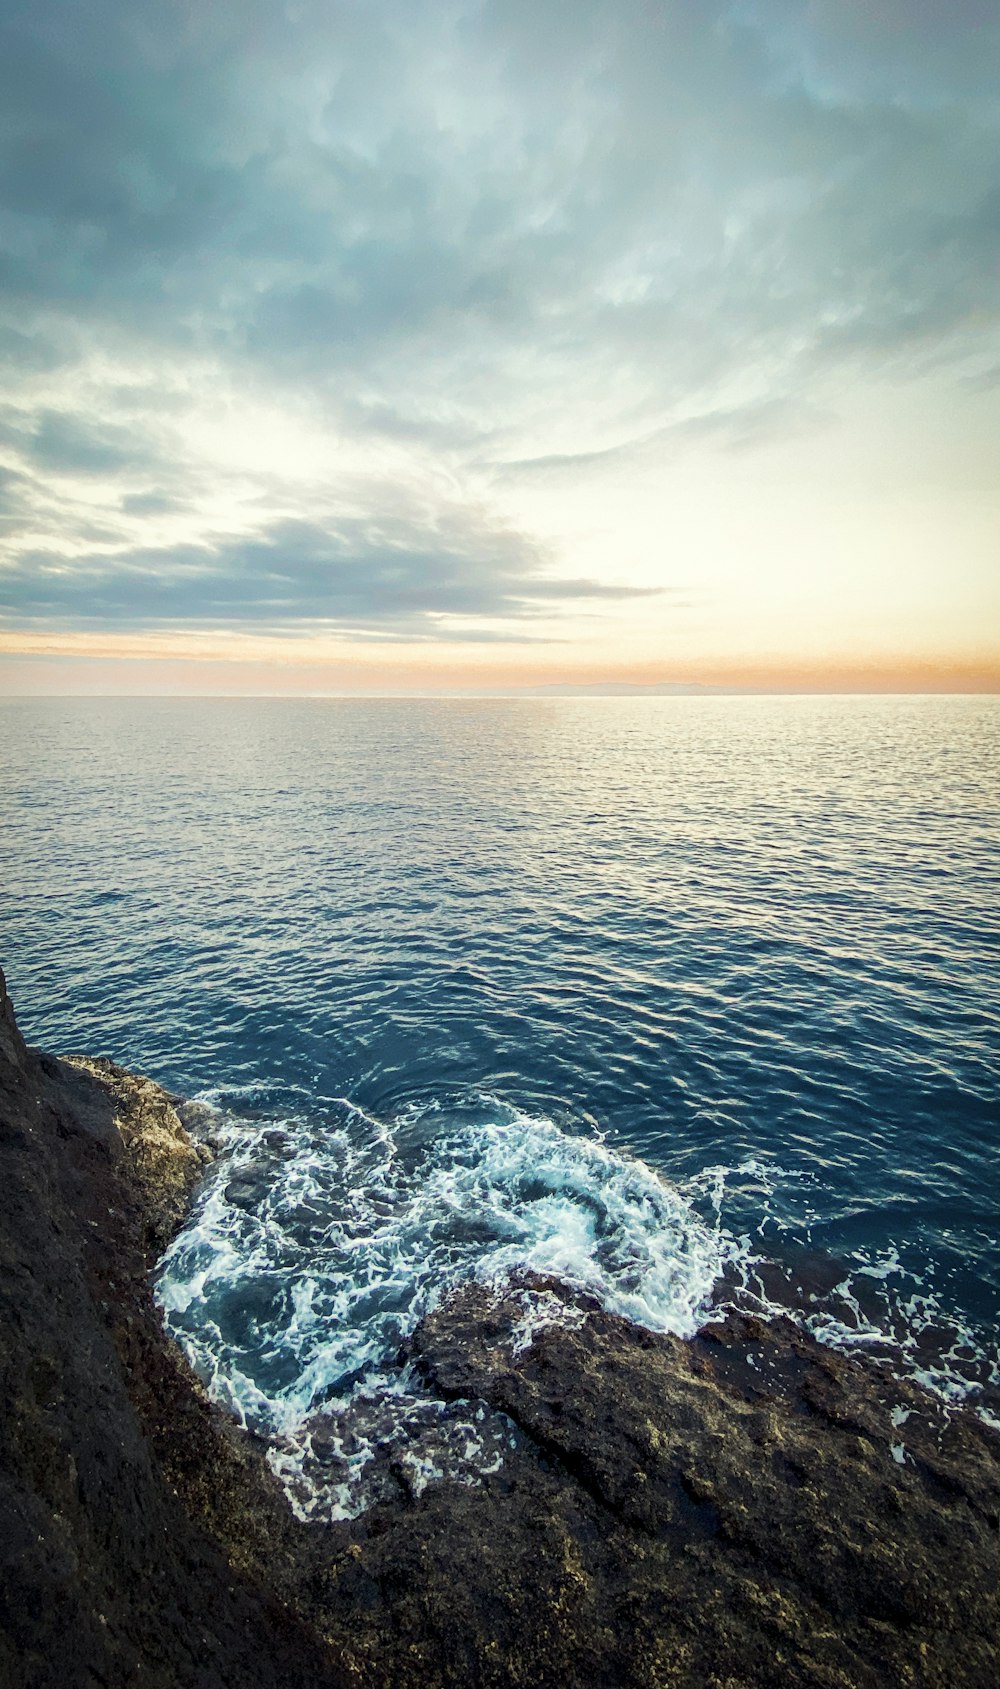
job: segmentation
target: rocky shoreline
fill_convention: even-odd
[[[295,1518],[258,1442],[213,1406],[158,1320],[149,1271],[182,1217],[205,1160],[161,1088],[104,1060],[56,1059],[25,1047],[0,978],[0,1682],[11,1689],[272,1689],[437,1686],[687,1686],[696,1689],[917,1685],[975,1689],[995,1683],[1000,1665],[1000,1438],[965,1411],[948,1412],[917,1386],[823,1348],[789,1322],[729,1316],[687,1342],[656,1335],[600,1310],[555,1281],[532,1285],[567,1306],[567,1317],[523,1341],[523,1286],[498,1294],[470,1285],[421,1322],[408,1356],[444,1399],[470,1399],[508,1416],[519,1432],[499,1469],[479,1486],[437,1481],[416,1494],[401,1476],[396,1493],[350,1523],[306,1523]]]

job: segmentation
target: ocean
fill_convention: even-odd
[[[1000,700],[974,697],[678,697],[496,700],[8,699],[0,703],[1,962],[26,1036],[52,1051],[110,1055],[190,1101],[187,1118],[218,1152],[188,1222],[157,1273],[163,1314],[215,1396],[270,1439],[272,1462],[303,1515],[348,1516],[371,1500],[388,1451],[425,1481],[444,1471],[472,1479],[497,1457],[470,1409],[432,1402],[397,1357],[417,1318],[455,1282],[533,1270],[566,1278],[641,1324],[688,1335],[721,1304],[791,1312],[826,1343],[865,1351],[996,1420],[1000,1414],[999,1174]],[[562,1306],[526,1289],[524,1341]]]

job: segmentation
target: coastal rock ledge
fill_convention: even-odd
[[[604,1312],[555,1281],[532,1284],[567,1306],[566,1318],[525,1334],[523,1282],[501,1293],[468,1286],[421,1323],[409,1344],[410,1357],[443,1397],[477,1399],[510,1416],[521,1432],[502,1467],[477,1487],[441,1481],[414,1495],[401,1475],[398,1494],[349,1523],[305,1524],[293,1517],[257,1443],[211,1404],[159,1322],[150,1287],[150,1266],[181,1218],[204,1159],[162,1089],[106,1061],[58,1060],[25,1047],[0,975],[0,1684],[5,1689],[307,1689],[430,1686],[686,1686],[708,1689],[913,1685],[984,1689],[998,1682],[1000,1438],[964,1410],[946,1414],[935,1400],[877,1367],[825,1351],[791,1324],[730,1315],[688,1342],[655,1335]]]

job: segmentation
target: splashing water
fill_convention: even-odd
[[[220,1156],[189,1220],[161,1262],[157,1293],[168,1325],[211,1390],[240,1420],[274,1437],[272,1461],[302,1512],[346,1517],[367,1504],[377,1453],[407,1460],[414,1487],[443,1474],[488,1469],[511,1431],[430,1399],[412,1375],[392,1364],[404,1338],[449,1289],[465,1279],[500,1281],[519,1268],[556,1276],[596,1296],[605,1307],[659,1331],[691,1335],[703,1316],[718,1278],[740,1251],[721,1226],[701,1219],[685,1196],[640,1162],[487,1095],[426,1102],[403,1111],[390,1126],[344,1100],[326,1111],[257,1119],[220,1111],[210,1128]],[[545,1325],[579,1317],[553,1297],[525,1295],[525,1315],[515,1335],[515,1352],[523,1351]],[[433,1453],[420,1449],[433,1433]]]
[[[473,1482],[495,1470],[519,1436],[507,1417],[479,1404],[442,1402],[398,1355],[422,1316],[463,1280],[501,1285],[522,1270],[557,1278],[596,1298],[602,1306],[652,1330],[690,1337],[713,1307],[750,1306],[767,1317],[792,1311],[821,1342],[890,1360],[949,1401],[970,1394],[969,1357],[978,1359],[980,1384],[1000,1383],[976,1332],[945,1321],[931,1284],[908,1271],[895,1253],[812,1262],[813,1277],[764,1242],[790,1228],[779,1196],[790,1187],[804,1191],[797,1218],[810,1215],[807,1175],[750,1157],[734,1167],[716,1165],[679,1184],[669,1184],[641,1161],[486,1093],[421,1100],[384,1122],[346,1099],[277,1104],[265,1086],[208,1093],[182,1111],[193,1131],[209,1139],[218,1155],[188,1221],[161,1261],[156,1290],[165,1318],[214,1397],[269,1440],[269,1460],[301,1518],[352,1518],[396,1484],[416,1494],[437,1477]],[[522,1290],[523,1315],[512,1335],[512,1361],[548,1326],[580,1323],[581,1311],[543,1290]],[[922,1339],[946,1329],[929,1362]]]

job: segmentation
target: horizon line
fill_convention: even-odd
[[[263,700],[286,701],[398,701],[420,699],[436,701],[557,701],[561,699],[602,699],[611,701],[660,700],[686,700],[713,697],[917,697],[1000,697],[1000,686],[955,688],[879,687],[727,686],[706,684],[671,687],[598,687],[542,686],[533,688],[435,691],[429,689],[386,691],[219,691],[199,692],[183,690],[145,691],[0,691],[0,703],[36,699],[154,700],[229,701]]]

